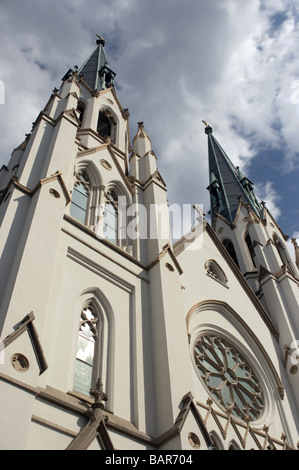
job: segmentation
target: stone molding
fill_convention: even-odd
[[[40,376],[48,367],[48,365],[45,357],[44,352],[39,339],[39,336],[33,322],[35,318],[33,312],[31,312],[24,317],[19,325],[16,329],[3,340],[4,349],[26,331],[28,331],[29,336],[31,340],[34,351],[35,352],[40,371]]]

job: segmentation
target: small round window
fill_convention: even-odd
[[[194,346],[194,356],[195,362],[199,375],[207,388],[213,399],[226,411],[230,410],[233,416],[246,420],[252,421],[258,418],[264,408],[264,398],[260,384],[255,374],[250,366],[240,353],[227,340],[217,336],[204,334],[197,339]]]

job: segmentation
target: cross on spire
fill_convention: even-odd
[[[96,41],[98,45],[99,44],[103,44],[101,45],[105,46],[106,42],[104,38],[101,36],[97,34],[96,33],[97,38],[100,38]]]
[[[212,128],[206,121],[202,120],[202,121],[205,125],[206,127],[205,129],[205,133],[208,134],[212,133]]]

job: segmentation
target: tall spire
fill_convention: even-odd
[[[83,75],[84,82],[93,90],[97,90],[100,91],[113,86],[113,82],[116,74],[108,67],[108,61],[104,49],[106,42],[103,37],[97,35],[96,47],[87,59],[78,70],[78,74]]]
[[[210,175],[210,183],[207,189],[209,189],[211,201],[211,218],[213,223],[216,213],[220,214],[230,222],[234,222],[238,207],[241,200],[249,204],[252,210],[260,217],[263,206],[258,202],[253,190],[253,183],[243,175],[239,167],[235,167],[214,136],[212,127],[204,121],[205,127],[205,132],[208,137],[209,167]]]

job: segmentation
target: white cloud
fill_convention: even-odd
[[[290,0],[252,0],[248,2],[237,0],[77,0],[42,2],[38,0],[2,2],[0,57],[0,79],[5,83],[6,105],[0,105],[0,123],[3,135],[0,158],[2,163],[6,163],[13,148],[17,146],[31,129],[31,125],[68,68],[82,63],[94,47],[97,33],[103,35],[107,41],[106,50],[111,68],[117,73],[118,94],[124,107],[129,107],[130,114],[131,136],[135,134],[138,121],[143,121],[157,155],[159,168],[168,186],[168,196],[171,203],[203,203],[207,212],[209,203],[208,192],[207,143],[202,118],[213,126],[216,137],[235,164],[246,170],[250,167],[260,149],[274,149],[282,151],[281,164],[284,171],[294,170],[299,167],[298,136],[299,104],[291,103],[291,83],[299,77],[298,67],[299,59],[299,4]],[[271,206],[274,191],[268,190],[267,207]],[[276,197],[276,214],[279,201]]]
[[[265,201],[267,209],[269,210],[274,219],[278,220],[281,214],[281,211],[279,207],[279,202],[281,198],[280,194],[274,189],[274,185],[272,181],[267,181],[264,183],[259,183],[255,185],[255,192],[257,196],[260,201]]]

